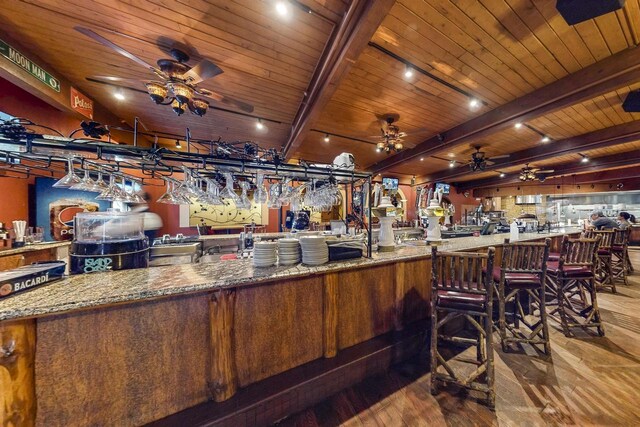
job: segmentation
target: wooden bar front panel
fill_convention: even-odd
[[[337,300],[338,314],[338,349],[343,349],[390,331],[394,329],[395,301],[394,279],[395,277],[394,264],[341,272],[338,275],[338,296]]]
[[[296,279],[258,286],[239,288],[236,295],[234,330],[235,357],[239,386],[242,387],[313,360],[323,357],[323,276],[314,276],[307,278]]]
[[[203,295],[174,298],[140,304],[108,308],[52,317],[38,320],[36,362],[37,423],[41,426],[101,425],[140,425],[200,403],[210,398],[207,385],[209,366],[209,295]]]

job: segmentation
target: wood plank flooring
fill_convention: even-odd
[[[640,250],[630,252],[636,271],[630,278],[630,286],[619,285],[616,295],[603,291],[597,295],[606,330],[605,338],[576,331],[576,338],[566,338],[559,330],[558,325],[551,321],[552,361],[544,361],[530,354],[501,352],[499,345],[494,345],[496,365],[496,411],[492,411],[477,401],[467,398],[452,388],[444,389],[437,397],[430,394],[426,351],[419,360],[393,367],[386,375],[370,378],[329,398],[314,407],[280,421],[277,425],[285,427],[328,426],[432,426],[437,425],[460,426],[477,426],[608,425],[640,426],[640,271]]]

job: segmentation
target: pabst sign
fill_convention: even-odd
[[[93,101],[75,89],[76,88],[71,87],[70,92],[71,97],[70,101],[72,109],[89,118],[93,120]]]

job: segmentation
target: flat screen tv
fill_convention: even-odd
[[[398,190],[399,180],[400,179],[396,178],[383,177],[382,180],[382,184],[385,189],[390,190]]]
[[[444,183],[436,183],[435,186],[435,190],[442,189],[444,195],[448,195],[450,192],[450,184]]]

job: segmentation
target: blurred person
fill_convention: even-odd
[[[598,230],[618,228],[618,223],[612,218],[606,217],[601,210],[597,210],[592,212],[590,216],[591,222],[591,228],[598,229]]]
[[[147,203],[150,199],[149,193],[145,192],[142,196],[146,202],[137,204],[131,206],[131,212],[143,214],[143,226],[145,235],[149,238],[149,244],[153,244],[154,239],[157,237],[159,229],[163,227],[163,222],[160,216],[153,212],[149,211],[149,206]]]
[[[636,222],[634,215],[624,211],[620,211],[617,220],[620,229],[626,229]]]

